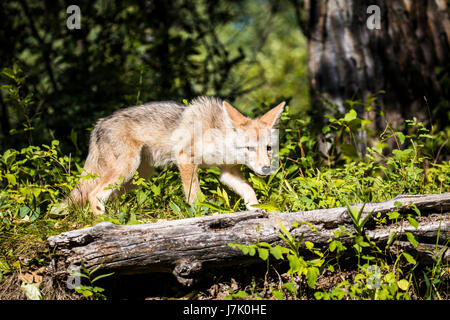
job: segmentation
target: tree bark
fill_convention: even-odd
[[[385,94],[379,96],[377,103],[381,108],[387,121],[394,127],[402,125],[404,120],[415,117],[420,121],[439,121],[439,115],[434,114],[435,119],[429,119],[431,109],[435,107],[442,94],[442,90],[436,72],[437,67],[449,68],[450,62],[450,23],[448,3],[443,0],[400,0],[396,1],[386,0],[327,0],[323,1],[305,0],[305,8],[307,17],[305,34],[308,39],[310,83],[316,106],[315,118],[321,123],[325,120],[323,114],[331,112],[326,110],[320,100],[322,95],[329,101],[338,105],[343,113],[342,103],[348,99],[365,101],[368,95],[385,89]],[[367,12],[370,5],[376,5],[380,10],[380,29],[368,28],[368,21],[375,12]],[[387,124],[372,111],[365,115],[362,106],[358,113],[374,121],[374,129],[383,129]]]
[[[350,232],[354,231],[353,225],[345,207],[288,213],[270,213],[249,211],[200,217],[140,225],[116,225],[104,222],[91,227],[62,233],[48,238],[48,243],[55,256],[51,270],[55,274],[65,274],[70,266],[77,266],[83,262],[86,267],[95,267],[100,265],[102,269],[124,274],[132,274],[156,272],[172,272],[182,284],[190,286],[201,270],[221,266],[237,265],[257,261],[257,257],[245,256],[240,250],[230,247],[229,243],[249,244],[259,242],[266,242],[272,245],[282,244],[279,234],[280,222],[298,239],[302,236],[315,244],[315,248],[325,248],[339,226],[343,226]],[[415,204],[421,212],[419,228],[403,223],[378,227],[372,220],[367,223],[366,234],[379,245],[386,244],[392,231],[396,233],[396,241],[402,241],[402,248],[406,248],[410,251],[423,252],[429,258],[433,253],[431,245],[438,245],[444,260],[448,261],[450,257],[445,244],[449,240],[450,218],[450,193],[418,196],[412,195],[400,196],[388,201],[377,203],[369,203],[364,206],[363,217],[372,212],[372,217],[379,213],[382,217],[391,211],[412,212],[411,204]],[[412,232],[426,250],[416,247],[411,250],[406,244],[406,232]],[[348,235],[338,239],[350,248],[353,240]],[[303,245],[300,250],[304,254],[309,253]],[[297,228],[292,226],[294,222],[301,222]]]

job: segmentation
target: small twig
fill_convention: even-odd
[[[395,132],[390,125],[388,121],[386,121],[387,125],[387,127],[391,132],[397,145],[398,150],[401,150],[401,148]],[[401,167],[402,171],[401,170],[403,180],[404,182],[404,188],[406,188],[407,184],[406,180],[404,167],[402,163],[400,162]]]
[[[448,142],[450,138],[447,138],[443,144],[441,146],[438,151],[433,163],[436,164],[437,161],[439,157],[441,152],[444,147]]]

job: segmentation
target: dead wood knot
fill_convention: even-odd
[[[208,224],[208,228],[214,230],[219,230],[228,229],[232,227],[236,224],[236,222],[230,219],[224,219],[220,220],[217,220],[212,222]]]
[[[178,282],[185,286],[190,286],[194,283],[194,279],[195,275],[199,273],[202,268],[202,263],[199,261],[195,260],[193,261],[184,259],[178,262],[173,270],[172,274],[177,278]]]

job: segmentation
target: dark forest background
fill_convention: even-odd
[[[0,102],[1,129],[0,144],[2,148],[39,144],[54,138],[60,140],[64,151],[83,154],[87,149],[88,134],[97,119],[123,107],[153,100],[188,100],[199,95],[216,95],[233,102],[247,114],[254,115],[283,99],[289,102],[291,112],[308,121],[309,129],[323,135],[321,128],[327,121],[325,114],[346,114],[346,100],[359,100],[358,114],[372,120],[372,129],[384,129],[386,119],[395,127],[401,126],[403,121],[415,117],[443,131],[448,124],[450,91],[449,86],[450,29],[448,1],[364,1],[348,0],[336,1],[268,0],[246,1],[231,0],[165,1],[77,1],[81,11],[81,29],[68,30],[66,23],[71,14],[65,11],[70,4],[65,1],[19,1],[3,1],[0,5],[0,69],[8,68],[3,75]],[[380,29],[370,30],[365,23],[371,14],[367,13],[368,6],[374,4],[381,8]],[[377,97],[375,110],[364,107],[373,93]],[[359,148],[363,149],[371,140],[363,136]],[[318,147],[325,155],[328,148],[319,142]],[[11,91],[10,84],[17,88],[16,92]]]
[[[65,12],[69,4],[64,1],[20,1],[3,2],[0,6],[0,68],[11,68],[10,74],[19,71],[18,77],[27,77],[20,84],[19,98],[31,97],[27,108],[17,102],[5,86],[1,93],[1,148],[28,145],[32,134],[33,143],[38,144],[53,138],[59,139],[67,152],[75,152],[74,140],[77,135],[78,147],[83,152],[87,150],[88,131],[99,117],[107,115],[119,108],[155,100],[188,100],[199,95],[216,95],[234,102],[245,112],[251,114],[255,109],[267,107],[281,99],[289,99],[299,109],[306,109],[309,103],[307,76],[306,41],[296,23],[296,13],[291,3],[274,1],[148,1],[78,1],[81,12],[81,29],[68,30],[65,23],[71,14]],[[7,85],[16,81],[5,75],[2,80]],[[24,131],[27,121],[34,130]]]

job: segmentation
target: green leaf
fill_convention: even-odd
[[[34,221],[38,218],[39,218],[41,210],[39,207],[33,212],[33,213],[30,218],[30,221]]]
[[[261,247],[269,249],[271,248],[271,245],[269,243],[265,242],[259,242],[257,243],[259,247]]]
[[[392,212],[387,213],[388,218],[391,220],[398,219],[400,217],[400,213],[396,211]]]
[[[364,240],[363,236],[359,236],[355,238],[355,243],[362,247],[370,247],[370,244],[364,241]]]
[[[170,208],[177,214],[179,215],[181,214],[181,210],[180,207],[171,200],[169,203]]]
[[[17,154],[17,151],[12,149],[9,149],[5,151],[2,157],[3,159],[3,160],[7,166],[10,166],[15,159]]]
[[[86,271],[86,269],[88,274],[90,275],[94,274],[102,265],[100,264],[95,267],[89,270],[87,269],[86,268],[84,269],[86,273]]]
[[[299,271],[301,266],[300,265],[299,259],[294,255],[288,255],[287,257],[289,262],[290,270],[289,268],[289,273],[293,273]]]
[[[352,158],[354,158],[358,156],[356,149],[353,145],[345,143],[343,143],[340,149],[342,154],[347,157]]]
[[[391,231],[389,235],[388,240],[386,245],[386,249],[387,248],[392,244],[395,239],[397,235],[397,232],[393,231]]]
[[[347,113],[345,114],[344,119],[347,122],[349,122],[357,118],[357,112],[353,109],[352,109]]]
[[[278,260],[283,258],[281,248],[278,244],[277,246],[270,248],[270,253]]]
[[[75,130],[74,129],[73,127],[70,134],[70,138],[75,147],[78,149],[77,140],[77,134]]]
[[[328,295],[324,292],[318,291],[314,293],[314,297],[318,300],[324,299],[324,297],[325,297]]]
[[[1,260],[0,258],[0,272],[4,274],[10,272],[11,270],[11,269],[8,263],[4,260]]]
[[[249,245],[251,246],[248,246],[249,252],[247,253],[251,256],[254,256],[256,252],[256,249],[254,245]]]
[[[282,234],[286,236],[286,237],[289,242],[293,242],[294,240],[293,236],[290,233],[287,229],[282,223],[279,219],[276,219],[280,227],[280,230]]]
[[[362,251],[362,247],[360,245],[356,244],[353,245],[353,246],[358,253],[360,253]]]
[[[270,213],[279,212],[283,211],[275,204],[268,203],[270,204],[262,204],[252,205],[252,207],[261,209],[265,210]]]
[[[28,206],[24,206],[19,209],[19,218],[23,219],[26,216],[31,212],[31,210]]]
[[[408,262],[412,264],[416,264],[417,263],[415,259],[409,254],[405,252],[402,253],[402,254]]]
[[[229,197],[225,189],[223,189],[222,192],[222,199],[223,199],[225,203],[227,208],[228,208],[232,207],[230,206]]]
[[[305,241],[305,247],[306,245],[307,249],[312,250],[314,247],[314,243],[313,243],[309,241]]]
[[[100,287],[96,287],[98,286],[94,287],[93,286],[92,291],[95,293],[101,292],[105,291],[105,289]]]
[[[410,232],[405,232],[406,235],[408,240],[412,243],[414,247],[417,247],[419,243],[418,242],[415,235]]]
[[[409,215],[408,214],[407,218],[409,222],[413,227],[417,229],[419,225],[419,223],[416,219]]]
[[[237,248],[241,250],[243,254],[248,254],[249,251],[249,247],[244,245],[236,245]]]
[[[32,188],[31,190],[33,194],[36,198],[38,198],[42,190],[39,188]]]
[[[283,300],[284,298],[282,292],[281,292],[277,290],[273,290],[272,293],[273,296],[278,300]]]
[[[283,288],[287,289],[291,294],[295,295],[297,290],[296,289],[295,284],[291,281],[283,284]]]
[[[1,71],[2,75],[3,75],[13,80],[15,80],[15,75],[13,74],[15,74],[14,70],[13,70],[9,68],[4,68],[2,72]]]
[[[395,282],[396,278],[394,274],[391,272],[389,273],[388,273],[384,276],[384,280],[388,283],[390,284]]]
[[[110,276],[114,274],[114,272],[111,273],[105,274],[103,274],[98,276],[91,281],[91,283],[94,283],[96,281],[106,277]]]
[[[398,287],[403,290],[405,291],[407,290],[409,286],[409,282],[407,280],[403,279],[397,282]]]
[[[7,179],[9,184],[14,185],[18,184],[17,183],[16,178],[14,175],[8,173],[4,175]]]
[[[409,159],[414,157],[415,155],[415,151],[412,149],[408,149],[402,150],[394,149],[392,152],[399,161],[404,162],[408,161]]]
[[[427,288],[429,288],[431,284],[430,283],[429,279],[425,272],[423,272],[424,278],[425,283]]]
[[[86,288],[84,286],[80,286],[82,287],[76,288],[75,289],[76,292],[81,294],[85,297],[87,298],[93,295],[93,292],[88,289],[84,289]]]
[[[421,134],[420,133],[419,138],[424,138],[433,139],[435,138],[431,135],[427,134]]]
[[[334,240],[330,243],[329,247],[330,251],[333,252],[334,252],[334,249],[335,251],[337,245],[336,240]]]
[[[349,122],[348,123],[349,128],[352,130],[356,130],[361,128],[362,123],[361,119],[357,118],[355,119],[354,119]]]
[[[247,292],[240,290],[242,291],[240,291],[235,294],[233,294],[233,297],[242,298],[246,298],[248,297],[248,293],[245,293]]]
[[[153,193],[155,196],[159,196],[161,192],[161,185],[153,184],[151,185],[151,189]]]
[[[355,229],[359,229],[360,227],[360,219],[362,211],[358,210],[356,206],[354,208],[352,207],[347,203],[346,205],[347,207],[347,211],[352,220],[353,223],[355,227]],[[361,231],[360,229],[359,231]]]
[[[415,204],[412,204],[411,207],[415,212],[418,216],[422,216],[421,215],[420,211]]]
[[[308,286],[313,289],[315,285],[318,277],[320,273],[318,268],[314,267],[310,267],[307,272],[306,274]]]
[[[223,211],[223,209],[219,206],[211,203],[205,202],[198,202],[197,205],[202,207],[206,207],[216,211]],[[170,203],[169,204],[170,206]]]
[[[362,282],[360,281],[366,279],[366,276],[363,274],[357,274],[354,279],[356,282]]]
[[[258,248],[258,253],[260,258],[265,261],[268,259],[269,254],[269,250],[264,248]]]
[[[403,144],[405,140],[405,137],[403,133],[401,132],[396,132],[396,136],[398,137],[400,144]]]

